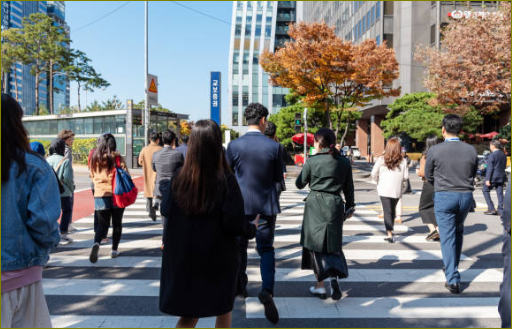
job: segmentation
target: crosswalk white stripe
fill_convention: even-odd
[[[121,296],[154,297],[159,295],[160,280],[108,279],[44,279],[42,284],[46,295],[67,295],[96,296]],[[425,283],[445,283],[445,278],[443,271],[430,269],[425,270],[391,269],[380,270],[358,269],[349,269],[349,277],[342,281],[347,282],[402,282]],[[468,269],[460,271],[463,282],[493,282],[497,283],[501,282],[503,274],[495,269],[486,270],[480,269]],[[275,280],[279,282],[315,282],[315,277],[312,271],[284,268],[277,268]],[[247,276],[251,282],[261,282],[260,268],[247,268]]]
[[[161,257],[122,256],[122,252],[120,257],[113,259],[106,256],[101,256],[97,264],[90,264],[88,260],[88,256],[55,255],[51,255],[49,263],[50,266],[95,267],[160,267]],[[344,253],[347,260],[382,260],[405,261],[442,260],[441,250],[373,250],[345,249]],[[275,259],[296,259],[300,260],[302,256],[302,247],[294,247],[292,248],[275,248]],[[249,259],[258,259],[260,258],[256,250],[249,248],[247,252]],[[137,241],[126,242],[126,247],[130,247],[134,249],[142,249],[135,246]],[[149,240],[154,242],[154,248],[158,248],[160,243],[158,240]],[[461,255],[461,261],[472,260],[468,256]],[[103,246],[100,250],[100,255],[102,249],[106,249],[110,252],[110,246]],[[62,248],[69,248],[70,245],[66,245]],[[124,249],[121,242],[120,248]],[[86,242],[91,246],[90,241]],[[144,245],[149,245],[145,241]]]
[[[171,328],[175,327],[180,317],[166,316],[100,316],[66,315],[54,315],[50,317],[54,328]],[[199,319],[196,328],[215,328],[215,317]]]
[[[307,298],[274,298],[281,319],[292,318],[296,319],[313,318],[405,318],[409,319],[422,318],[426,319],[455,318],[463,319],[468,318],[499,318],[497,306],[499,298],[490,297],[472,298],[457,297],[437,298],[427,298],[421,296],[417,297],[383,297],[379,298],[363,297],[345,298],[335,302],[331,299],[321,300],[315,297]],[[246,318],[265,318],[263,306],[257,298],[251,297],[246,299]]]

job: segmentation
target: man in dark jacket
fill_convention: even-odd
[[[176,150],[183,154],[183,157],[186,158],[187,150],[187,145],[189,137],[190,136],[184,135],[181,137],[182,143],[182,144],[177,147]]]
[[[461,117],[451,114],[444,117],[442,132],[445,141],[429,149],[425,167],[425,177],[435,188],[434,201],[435,213],[441,241],[441,247],[446,279],[445,286],[452,294],[459,294],[461,277],[458,268],[462,249],[464,222],[473,204],[473,184],[478,165],[478,157],[474,147],[460,141],[458,136],[462,130],[463,125]]]
[[[490,144],[491,153],[487,160],[487,165],[485,181],[482,190],[482,192],[486,201],[488,209],[484,214],[489,215],[497,215],[502,213],[503,207],[503,186],[507,179],[505,169],[506,169],[507,157],[501,149],[501,143],[497,140],[493,140]],[[496,189],[498,200],[498,207],[497,212],[489,192],[494,188]]]
[[[245,110],[244,115],[249,126],[246,134],[230,143],[226,153],[226,157],[229,164],[236,176],[244,199],[245,214],[248,220],[253,221],[260,216],[256,239],[257,251],[260,256],[262,283],[262,289],[258,296],[265,309],[265,315],[269,321],[275,323],[279,322],[279,316],[273,300],[275,277],[275,254],[273,245],[276,217],[279,212],[279,201],[276,184],[283,180],[283,167],[281,149],[278,143],[266,137],[263,133],[267,124],[268,109],[257,103],[251,103]],[[242,252],[242,259],[240,271],[238,293],[243,296],[247,296],[246,286],[248,281],[246,273],[248,239],[240,237],[239,242]]]
[[[504,228],[504,232],[502,252],[504,264],[503,282],[500,286],[500,299],[498,308],[502,322],[502,328],[511,328],[511,267],[511,194],[511,182],[509,178],[507,190],[505,196],[505,203],[503,211],[501,215],[502,223]]]
[[[184,158],[182,154],[173,148],[176,140],[176,136],[174,132],[167,130],[162,135],[164,146],[162,150],[153,153],[152,164],[153,169],[156,173],[155,188],[154,192],[155,202],[154,207],[158,208],[170,189],[171,178],[178,169],[183,166]],[[165,229],[167,219],[162,215],[162,221]]]

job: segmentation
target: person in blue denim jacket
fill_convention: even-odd
[[[27,133],[22,124],[22,109],[10,95],[2,94],[1,131],[1,154],[2,160],[1,193],[1,202],[3,206],[1,212],[1,291],[2,295],[1,306],[1,328],[22,327],[52,327],[41,281],[43,268],[48,262],[50,249],[57,246],[60,238],[57,220],[60,214],[59,188],[53,171],[43,158],[30,150]]]

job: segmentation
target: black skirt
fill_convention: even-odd
[[[318,281],[322,281],[330,277],[345,278],[348,276],[348,269],[346,260],[342,251],[338,251],[333,253],[317,252],[312,251],[306,248],[303,248],[302,260],[301,265],[301,269],[306,270],[313,270],[316,276]],[[326,260],[327,256],[329,256],[329,260]]]
[[[433,196],[434,196],[434,186],[428,182],[426,180],[423,185],[422,192],[420,199],[419,210],[420,215],[424,224],[432,224],[437,226],[437,223],[435,215]]]

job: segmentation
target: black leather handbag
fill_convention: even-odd
[[[348,266],[343,251],[333,253],[329,253],[329,254],[317,252],[311,252],[312,261],[315,273],[318,276],[317,281],[319,282],[324,280],[330,277],[337,277],[342,279],[348,277]]]

